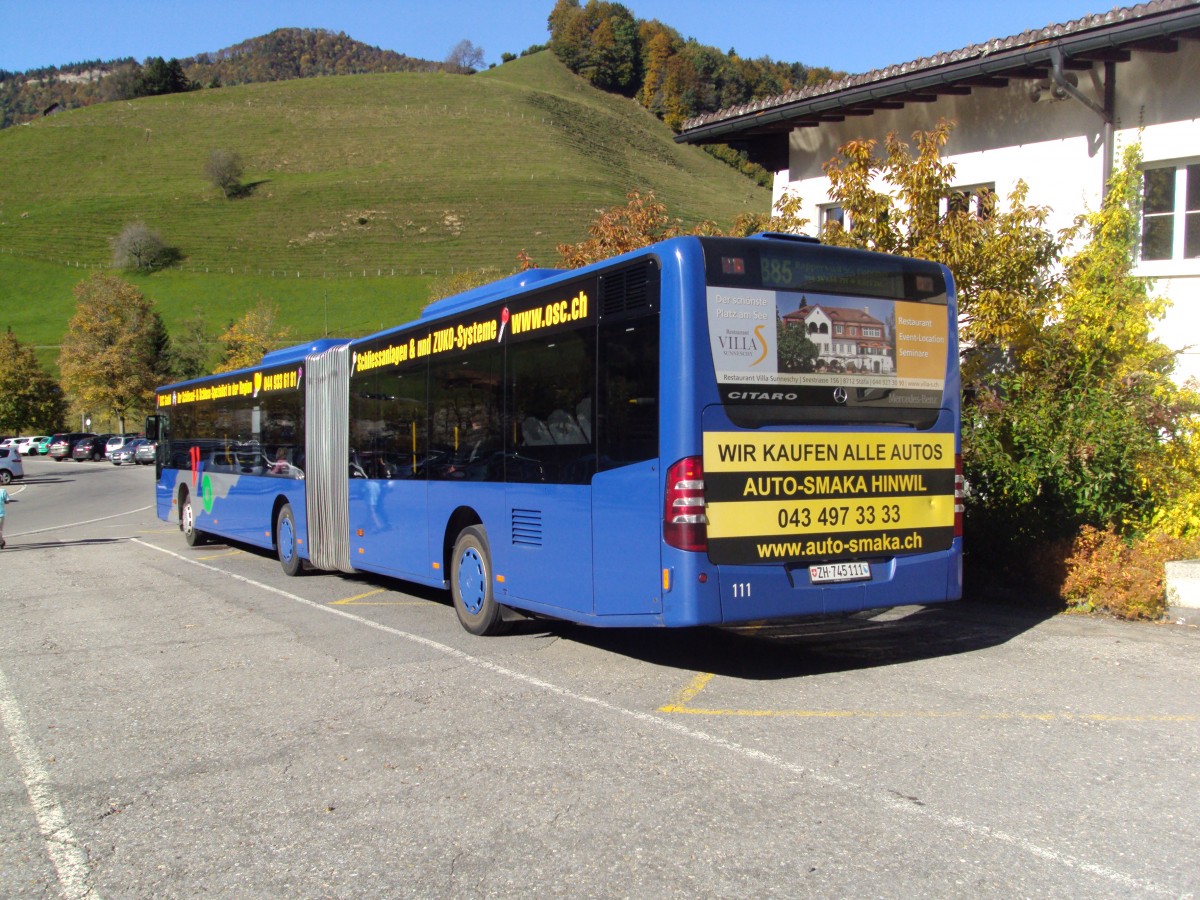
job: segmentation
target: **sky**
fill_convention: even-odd
[[[369,45],[428,60],[443,61],[455,45],[465,39],[484,51],[486,64],[499,63],[502,52],[515,53],[548,40],[546,20],[555,0],[193,0],[0,0],[0,69],[14,72],[84,61],[131,57],[140,61],[152,56],[180,59],[216,51],[283,27],[320,28],[342,33]],[[747,57],[762,57],[858,73],[1109,10],[1115,0],[813,0],[628,0],[624,4],[637,19],[657,19],[696,41]]]

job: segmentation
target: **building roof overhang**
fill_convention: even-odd
[[[889,109],[901,109],[910,103],[931,102],[945,95],[964,96],[979,88],[1005,88],[1013,79],[1048,79],[1057,65],[1065,71],[1088,71],[1098,64],[1128,61],[1135,51],[1169,53],[1177,51],[1182,40],[1200,40],[1200,3],[1193,0],[1153,0],[1137,6],[1123,8],[937,55],[722,110],[686,121],[675,142],[696,144],[723,143],[746,145],[777,142],[796,128],[813,127]]]

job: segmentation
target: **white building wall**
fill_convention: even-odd
[[[890,131],[911,142],[913,132],[930,130],[942,117],[956,123],[945,151],[945,160],[955,166],[955,186],[993,185],[1003,201],[1020,179],[1029,186],[1028,203],[1050,207],[1048,227],[1054,231],[1070,226],[1077,215],[1099,206],[1104,178],[1103,122],[1097,113],[1075,99],[1034,102],[1029,94],[1034,82],[1014,80],[1005,88],[976,88],[966,97],[943,96],[933,103],[909,103],[903,108],[791,132],[789,167],[775,179],[775,200],[787,189],[802,196],[810,233],[819,234],[823,206],[827,205],[829,182],[821,168],[846,141],[872,138],[882,144]],[[1146,165],[1200,163],[1200,44],[1182,41],[1179,52],[1167,54],[1135,53],[1131,62],[1116,65],[1116,147],[1112,157],[1118,164],[1123,147],[1140,139]],[[1200,377],[1200,262],[1199,258],[1139,263],[1137,274],[1156,278],[1155,291],[1173,302],[1158,331],[1161,339],[1179,354],[1177,378]],[[1103,67],[1098,63],[1092,73],[1079,73],[1079,89],[1101,106]]]

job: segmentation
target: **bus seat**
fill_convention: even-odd
[[[536,417],[530,416],[524,419],[522,423],[522,433],[525,445],[531,446],[554,445],[554,439],[544,423]]]
[[[551,436],[556,444],[585,444],[589,442],[575,418],[565,411],[557,408],[549,416],[547,422]]]
[[[580,428],[585,438],[585,442],[590,444],[592,440],[592,426],[591,422],[592,414],[592,402],[590,397],[580,401],[576,408],[576,418]]]

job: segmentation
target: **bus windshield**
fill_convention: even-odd
[[[945,386],[948,328],[946,282],[940,266],[928,262],[799,242],[713,240],[705,241],[706,302],[711,351],[720,394],[731,420],[742,426],[815,422],[882,422],[928,428],[936,421]]]

